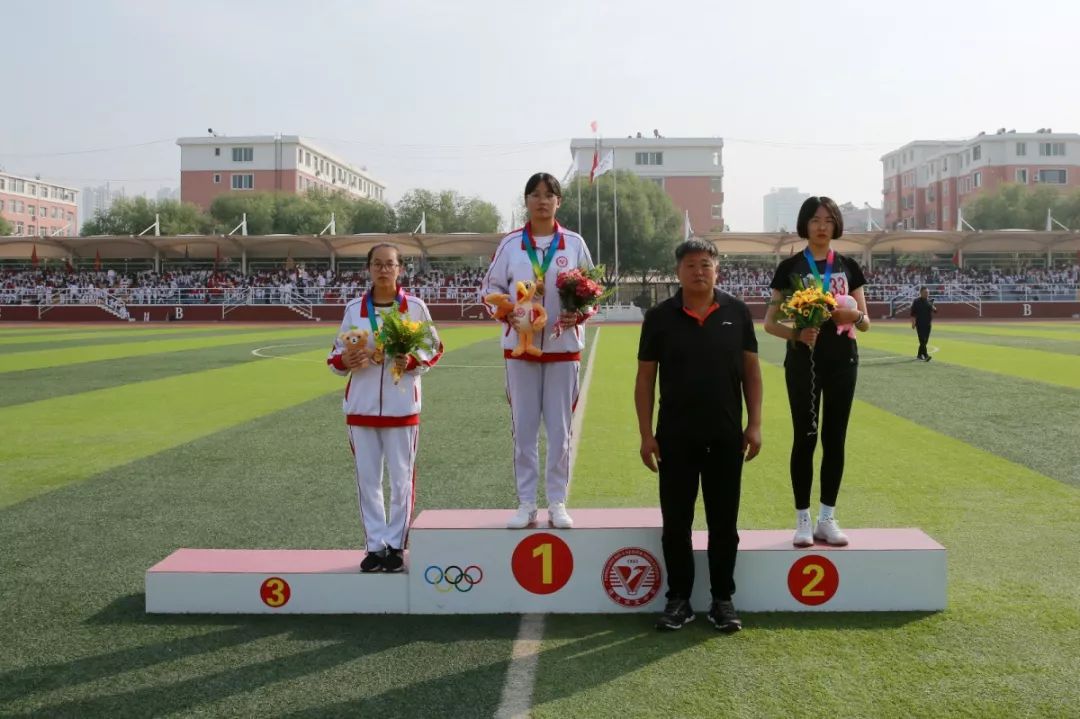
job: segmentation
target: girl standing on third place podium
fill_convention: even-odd
[[[374,340],[382,327],[382,312],[398,312],[413,321],[431,321],[428,307],[418,298],[404,293],[397,283],[402,267],[400,252],[391,244],[380,244],[370,249],[367,259],[373,285],[363,296],[348,303],[338,337],[326,361],[335,374],[350,375],[343,402],[351,450],[354,456],[361,517],[365,529],[367,554],[360,565],[362,571],[402,572],[415,490],[415,466],[421,405],[421,375],[438,362],[443,350],[438,334],[434,334],[434,352],[420,355],[419,360],[410,355],[384,359]],[[346,344],[341,336],[354,329],[368,332],[362,344]],[[382,477],[385,462],[389,474],[390,496],[389,518],[384,505]],[[395,385],[389,363],[403,371],[400,381]]]

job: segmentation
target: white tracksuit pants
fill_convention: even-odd
[[[385,548],[404,549],[407,539],[414,499],[415,483],[415,464],[419,425],[396,427],[375,427],[347,426],[356,466],[356,480],[361,517],[366,537],[366,550],[371,553]],[[384,462],[388,470],[390,491],[389,517],[385,509],[382,478]]]
[[[565,502],[567,498],[571,471],[570,461],[571,423],[579,392],[579,375],[580,361],[538,362],[508,359],[506,363],[506,387],[512,415],[514,446],[514,468],[519,502],[536,502],[539,479],[539,435],[541,420],[544,424],[547,440],[546,483],[546,499],[549,504]]]

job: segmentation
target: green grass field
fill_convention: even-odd
[[[375,616],[323,617],[148,616],[143,612],[143,572],[178,547],[360,548],[362,537],[340,407],[341,382],[323,364],[335,327],[7,327],[0,335],[0,716],[253,716],[488,717],[496,713],[519,624],[518,616]],[[838,517],[844,526],[921,527],[949,549],[949,608],[942,613],[745,614],[745,632],[723,637],[702,620],[675,634],[658,634],[645,615],[547,616],[532,703],[533,717],[960,717],[1077,716],[1080,692],[1080,325],[1072,323],[987,324],[936,324],[931,364],[913,361],[917,342],[908,326],[879,324],[860,340],[862,359]],[[513,507],[509,420],[495,328],[444,327],[444,362],[426,377],[416,508]],[[655,477],[639,464],[632,394],[638,327],[603,326],[599,336],[571,498],[572,507],[655,506]],[[759,332],[766,390],[763,455],[745,468],[741,527],[789,528],[793,520],[787,465],[791,430],[783,384],[783,343]]]

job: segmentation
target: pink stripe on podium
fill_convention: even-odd
[[[792,544],[793,530],[740,530],[739,551],[799,551],[803,552],[826,551],[886,551],[945,550],[943,546],[925,534],[922,530],[914,528],[887,529],[883,528],[866,528],[862,529],[844,529],[850,541],[846,547],[833,547],[819,541],[809,548],[795,548]],[[692,534],[693,549],[703,551],[707,549],[707,530],[696,530]]]
[[[178,573],[253,573],[258,574],[359,573],[359,564],[367,553],[355,550],[250,550],[228,549],[195,549],[185,548],[178,550],[148,570],[149,572]]]
[[[513,509],[486,509],[482,510],[425,510],[417,517],[412,526],[412,530],[449,529],[505,529],[507,520],[515,513]],[[581,529],[628,529],[660,527],[662,522],[659,508],[592,509],[570,507],[569,511],[574,521],[574,531]],[[548,527],[547,510],[541,509],[538,513],[536,528]]]

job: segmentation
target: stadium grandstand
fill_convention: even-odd
[[[185,316],[202,319],[329,319],[340,314],[340,306],[367,289],[366,253],[374,245],[388,241],[400,247],[406,260],[403,285],[429,303],[440,319],[478,319],[485,316],[475,297],[486,265],[502,234],[457,234],[373,234],[342,236],[304,236],[0,237],[0,309],[0,319],[175,319],[160,313],[135,309],[173,306],[218,308]],[[867,271],[867,294],[876,316],[894,316],[908,305],[921,286],[928,286],[941,306],[956,305],[959,316],[1023,317],[1074,317],[1080,310],[1080,233],[1021,231],[965,232],[897,231],[847,234],[833,244],[838,251],[857,258]],[[703,237],[716,245],[722,257],[719,286],[763,310],[774,266],[804,243],[790,233],[717,233]],[[668,268],[660,268],[644,284],[641,277],[621,277],[618,302],[645,308],[668,297],[678,286]],[[102,314],[55,312],[66,307],[101,310]],[[291,312],[250,312],[269,307],[284,308]],[[1038,302],[1039,312],[1014,306]]]

